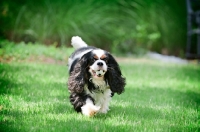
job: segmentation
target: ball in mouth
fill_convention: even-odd
[[[100,77],[102,77],[105,73],[105,71],[103,70],[95,70],[97,71],[93,70],[92,71],[93,76]]]

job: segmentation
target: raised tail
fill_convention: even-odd
[[[84,47],[85,47],[89,46],[80,38],[82,37],[77,36],[73,36],[71,40],[71,45],[76,49]]]

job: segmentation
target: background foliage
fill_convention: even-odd
[[[99,1],[93,0],[36,0],[4,0],[0,2],[1,15],[0,16],[1,22],[0,33],[2,38],[14,41],[37,42],[48,44],[53,44],[58,46],[65,45],[69,46],[71,37],[75,35],[79,35],[89,44],[101,47],[113,52],[131,54],[135,53],[139,54],[144,52],[146,49],[168,54],[182,55],[185,49],[186,37],[186,10],[185,1],[179,0],[174,1],[162,0],[103,0]]]

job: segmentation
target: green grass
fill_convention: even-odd
[[[130,61],[119,61],[123,73],[127,80],[126,91],[121,95],[115,95],[112,99],[110,106],[110,111],[106,114],[99,114],[92,118],[86,117],[75,112],[70,104],[68,99],[69,95],[66,84],[68,76],[66,64],[67,62],[59,64],[55,63],[48,63],[35,61],[29,62],[27,57],[22,61],[18,61],[14,60],[6,62],[2,62],[0,65],[0,131],[18,131],[22,132],[27,131],[48,131],[69,131],[73,132],[78,131],[85,131],[89,132],[98,131],[113,131],[118,132],[143,131],[190,131],[192,132],[200,130],[200,73],[200,69],[199,65],[192,64],[182,65],[162,63],[151,60],[143,61],[139,61],[135,59],[130,59]],[[59,54],[61,49],[50,50],[51,47],[46,47],[45,50],[55,51],[51,54]],[[30,54],[35,54],[33,49],[27,47],[31,45],[23,45]],[[5,52],[6,46],[1,49],[5,53],[0,57],[4,57],[11,52],[10,49]],[[17,52],[17,45],[11,48]],[[64,54],[67,56],[69,52]]]
[[[21,42],[16,45],[15,43],[4,40],[2,41],[0,41],[0,61],[21,61],[25,60],[34,61],[51,61],[53,59],[58,62],[63,61],[67,61],[68,57],[73,51],[73,49],[71,48],[62,47],[58,48],[57,49],[55,45],[52,45],[48,46],[48,47],[39,43],[32,44],[32,43],[25,44],[24,42]]]

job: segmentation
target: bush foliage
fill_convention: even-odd
[[[186,20],[185,1],[179,0],[175,1],[161,0],[103,0],[99,1],[93,0],[56,0],[58,1],[50,0],[42,0],[38,1],[32,0],[18,0],[14,1],[10,0],[5,0],[0,3],[1,11],[0,18],[2,19],[1,34],[5,38],[15,41],[36,42],[44,43],[46,44],[69,45],[71,37],[75,35],[81,36],[89,44],[97,46],[118,53],[142,53],[145,49],[152,50],[169,54],[179,54],[184,51],[186,40]]]

